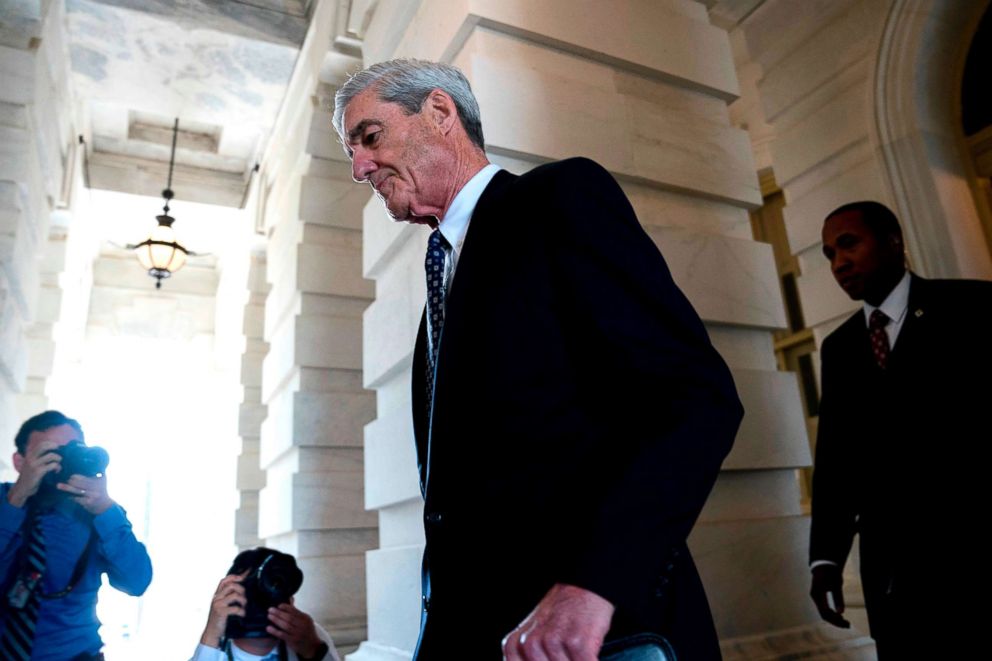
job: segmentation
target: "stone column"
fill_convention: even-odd
[[[51,372],[54,350],[52,330],[62,307],[58,276],[63,267],[65,230],[57,227],[50,238],[51,212],[66,204],[73,177],[66,165],[73,162],[71,115],[67,59],[64,47],[62,2],[24,2],[5,10],[0,32],[0,76],[5,81],[0,90],[0,450],[0,466],[6,467],[16,429],[22,418],[40,411],[46,406],[45,383]]]
[[[378,544],[375,513],[364,510],[362,427],[375,416],[374,394],[364,389],[362,375],[362,314],[373,296],[373,285],[361,276],[361,209],[369,193],[351,183],[350,168],[332,134],[328,112],[318,108],[333,90],[317,80],[329,39],[321,15],[330,3],[321,3],[304,47],[259,180],[261,218],[267,235],[266,278],[272,287],[265,300],[263,336],[270,348],[262,364],[260,401],[268,410],[260,429],[259,458],[266,484],[259,492],[258,537],[266,543],[296,554],[306,578],[298,602],[331,632],[339,647],[347,652],[365,638],[365,552]]]
[[[238,458],[236,487],[239,492],[239,505],[235,515],[235,542],[240,551],[262,544],[258,532],[259,493],[266,483],[265,474],[260,467],[259,454],[261,427],[268,411],[261,398],[262,364],[269,348],[264,339],[264,323],[265,301],[269,288],[266,278],[266,262],[264,253],[251,254],[248,272],[248,300],[245,306],[243,328],[245,347],[241,364],[241,380],[244,394],[239,413],[239,434],[242,440],[241,452]]]
[[[747,412],[738,440],[690,542],[706,584],[721,637],[728,640],[806,624],[814,619],[806,594],[805,548],[808,522],[800,513],[796,468],[811,463],[795,376],[776,371],[770,331],[786,324],[771,249],[752,240],[747,210],[762,203],[747,133],[729,125],[727,104],[739,94],[728,35],[710,24],[703,4],[674,0],[583,3],[581,12],[570,1],[424,0],[419,4],[381,3],[365,38],[366,64],[401,55],[452,62],[466,73],[479,100],[491,160],[518,173],[549,160],[585,154],[607,167],[621,182],[647,231],[661,248],[677,281],[705,321],[714,343],[731,367]],[[368,555],[369,638],[352,660],[409,658],[419,624],[419,564],[423,541],[409,398],[411,353],[424,297],[421,262],[427,233],[388,221],[377,200],[365,207],[365,274],[376,281],[376,300],[365,314],[365,383],[378,392],[378,419],[366,428],[367,506],[379,510],[381,547]]]

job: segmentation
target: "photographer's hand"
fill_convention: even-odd
[[[244,588],[240,583],[248,574],[250,570],[246,570],[238,575],[230,574],[220,581],[213,597],[207,622],[200,641],[203,645],[219,649],[221,639],[224,635],[228,616],[232,615],[245,616],[246,597]]]
[[[72,475],[67,482],[57,483],[57,488],[74,496],[73,500],[87,511],[95,516],[103,513],[114,504],[107,493],[106,478],[105,473],[95,477],[87,477],[79,475]]]
[[[285,603],[268,610],[269,620],[272,624],[265,630],[271,635],[286,642],[287,646],[299,656],[306,658],[314,658],[323,643],[319,638],[312,618],[307,614],[299,610],[291,603]]]
[[[51,451],[57,448],[61,444],[52,440],[37,443],[29,449],[20,466],[18,479],[8,492],[7,497],[10,504],[16,507],[23,507],[29,498],[37,493],[42,480],[47,473],[56,472],[61,468],[61,455]]]

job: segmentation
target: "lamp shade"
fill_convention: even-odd
[[[135,253],[140,263],[149,273],[153,277],[158,279],[167,278],[185,264],[188,252],[185,247],[176,240],[175,232],[171,225],[173,220],[169,215],[158,215],[159,224],[153,230],[148,238],[135,246]]]

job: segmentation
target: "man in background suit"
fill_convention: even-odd
[[[827,217],[823,229],[823,251],[840,286],[852,299],[863,301],[863,307],[825,339],[821,348],[822,392],[813,483],[811,544],[812,597],[823,619],[842,628],[851,626],[843,617],[842,573],[855,533],[860,534],[861,574],[869,625],[881,659],[919,657],[973,652],[981,648],[979,629],[967,623],[978,608],[963,603],[959,590],[987,585],[985,562],[975,558],[981,521],[987,520],[987,495],[980,490],[980,470],[987,470],[989,376],[992,372],[992,283],[962,280],[928,280],[906,271],[902,233],[893,212],[878,202],[856,202],[840,207]]]
[[[595,659],[604,640],[636,633],[664,633],[683,659],[718,658],[719,652],[705,595],[685,543],[728,451],[743,413],[728,369],[711,345],[697,314],[673,282],[660,253],[640,226],[624,194],[606,170],[584,158],[549,164],[517,177],[487,162],[477,104],[462,73],[450,66],[407,59],[378,64],[352,77],[336,94],[335,124],[352,162],[355,181],[369,182],[394,219],[431,226],[427,257],[428,301],[414,353],[413,380],[414,426],[425,507],[424,609],[416,659]]]

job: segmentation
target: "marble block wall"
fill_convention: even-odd
[[[248,300],[244,308],[243,329],[245,345],[241,366],[241,381],[243,389],[243,400],[239,409],[238,431],[242,441],[241,453],[238,458],[236,487],[239,492],[239,505],[235,515],[235,542],[240,551],[260,545],[261,541],[258,535],[259,492],[266,485],[266,475],[261,469],[259,455],[261,427],[267,413],[267,408],[262,402],[261,390],[262,363],[268,351],[268,345],[264,339],[264,323],[265,301],[269,288],[266,278],[266,262],[264,254],[251,254],[248,271]]]
[[[378,545],[376,515],[363,507],[363,466],[362,429],[375,415],[374,395],[362,386],[362,314],[373,296],[373,284],[362,277],[361,260],[362,238],[360,210],[368,194],[352,184],[341,148],[329,142],[329,117],[321,107],[322,96],[333,92],[319,79],[330,42],[336,3],[319,1],[259,175],[259,226],[266,236],[266,280],[269,285],[261,321],[261,336],[269,348],[261,364],[259,403],[267,408],[258,441],[258,458],[265,482],[258,494],[258,537],[266,544],[295,554],[306,577],[297,603],[330,631],[340,649],[346,652],[366,637],[365,552]]]
[[[874,198],[887,204],[901,216],[912,268],[931,277],[992,277],[992,270],[960,158],[947,153],[947,142],[954,140],[953,91],[947,86],[954,75],[957,52],[967,46],[968,25],[978,20],[982,3],[944,3],[931,1],[819,0],[799,4],[785,0],[765,1],[741,26],[749,57],[748,70],[758,67],[757,84],[762,121],[771,127],[771,167],[786,199],[784,215],[790,245],[803,270],[798,285],[807,326],[813,327],[818,343],[858,306],[839,290],[821,253],[821,229],[825,214],[845,202]]]
[[[45,383],[51,373],[54,351],[52,331],[62,305],[58,276],[63,267],[65,233],[61,227],[51,228],[51,213],[65,202],[64,180],[73,135],[62,2],[21,2],[5,9],[0,32],[0,75],[5,83],[0,88],[0,467],[9,468],[6,462],[13,449],[13,436],[23,418],[43,410],[46,404]]]
[[[691,541],[724,639],[803,625],[815,618],[806,596],[805,541],[807,522],[800,514],[796,468],[811,463],[795,375],[776,371],[771,332],[785,323],[771,249],[752,240],[747,210],[762,203],[747,132],[730,126],[727,103],[739,95],[728,34],[710,24],[703,4],[678,0],[583,3],[581,12],[569,1],[425,0],[419,3],[381,2],[364,37],[365,64],[403,55],[452,62],[466,73],[480,102],[490,158],[514,173],[550,160],[580,155],[598,160],[620,180],[644,226],[666,256],[674,276],[704,318],[714,343],[731,366],[747,412],[738,440]],[[364,211],[364,273],[376,282],[376,299],[364,315],[364,384],[377,392],[377,417],[365,430],[366,507],[379,511],[380,547],[368,554],[369,640],[350,658],[356,661],[409,658],[419,627],[422,506],[414,455],[409,385],[414,339],[424,300],[422,262],[427,232],[388,220],[378,200],[371,200]]]

